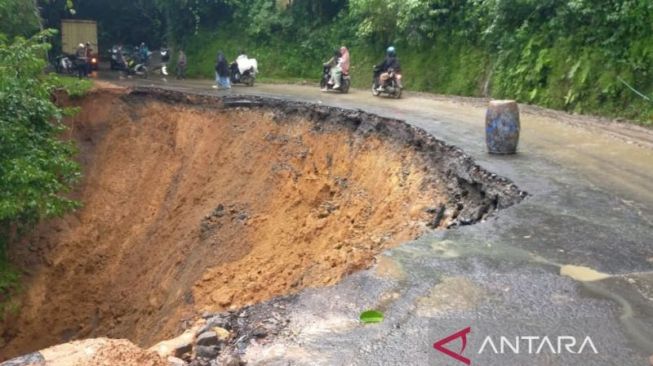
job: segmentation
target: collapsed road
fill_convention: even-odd
[[[523,137],[519,155],[512,157],[489,157],[483,151],[482,107],[417,97],[399,101],[369,101],[358,93],[342,97],[310,93],[307,87],[265,86],[239,92],[272,96],[292,102],[301,101],[360,108],[368,112],[405,121],[472,155],[485,170],[513,180],[514,197],[523,197],[516,187],[531,194],[527,199],[490,216],[476,215],[476,225],[458,225],[452,229],[428,231],[390,249],[373,252],[373,267],[325,282],[330,287],[307,288],[286,299],[275,317],[284,325],[264,336],[239,337],[226,348],[251,364],[363,365],[374,364],[460,364],[456,359],[434,349],[432,343],[470,326],[466,356],[475,363],[505,365],[542,364],[642,365],[653,352],[653,250],[652,195],[653,155],[646,142],[626,141],[599,133],[596,128],[579,128],[536,113],[523,116]],[[508,357],[493,349],[481,348],[486,336],[505,337],[514,343],[526,335],[538,337],[534,351],[525,345]],[[573,336],[579,344],[589,336],[596,350],[586,346],[583,353],[565,352],[565,347],[540,347],[545,337],[557,343],[560,336]],[[166,90],[179,90],[199,96],[216,94],[197,82],[166,85]],[[361,310],[378,309],[386,314],[381,324],[364,326],[357,320]],[[247,207],[225,204],[214,216],[234,215],[236,222]],[[234,97],[233,102],[261,103],[257,97]],[[221,316],[210,311],[205,314],[208,320]],[[450,348],[457,351],[460,345],[451,343]],[[396,216],[410,215],[409,210]]]

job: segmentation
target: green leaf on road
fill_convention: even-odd
[[[383,321],[384,317],[383,313],[380,312],[375,310],[369,310],[361,313],[360,318],[361,322],[365,324],[372,324],[379,323]]]

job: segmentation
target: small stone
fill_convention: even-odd
[[[225,341],[229,339],[231,335],[231,333],[227,330],[221,327],[213,327],[212,329],[216,334],[219,340],[221,341]]]
[[[172,366],[186,366],[186,362],[179,358],[171,356],[170,355],[167,359],[169,365]]]
[[[43,366],[47,364],[42,354],[38,352],[27,354],[1,363],[2,365],[13,366],[25,366],[23,365],[32,366]]]
[[[173,339],[163,341],[152,347],[148,350],[155,352],[161,356],[161,357],[166,358],[169,356],[180,358],[186,353],[191,353],[193,345],[192,343],[194,334],[194,330],[190,330],[177,337]]]
[[[216,345],[211,345],[213,346],[197,346],[196,352],[196,356],[208,359],[213,359],[218,356],[218,355],[220,351],[220,347]]]
[[[210,346],[217,345],[219,342],[218,336],[217,336],[216,332],[212,331],[207,331],[203,333],[202,333],[197,337],[196,344],[202,346]]]
[[[207,319],[207,324],[209,327],[209,329],[213,327],[219,327],[227,329],[229,328],[229,319],[222,315],[217,315],[215,316],[214,316],[208,320]]]
[[[262,327],[258,327],[253,331],[252,335],[255,337],[259,338],[263,338],[267,337],[268,334],[266,329]]]

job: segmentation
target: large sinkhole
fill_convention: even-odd
[[[464,153],[403,122],[354,111],[265,98],[192,96],[168,91],[143,89],[128,92],[101,90],[75,102],[82,110],[69,124],[68,137],[76,141],[85,177],[74,194],[84,207],[67,217],[42,224],[33,236],[12,248],[13,260],[27,270],[19,314],[6,318],[2,330],[2,355],[8,357],[72,339],[101,336],[127,338],[145,347],[179,332],[181,322],[204,312],[239,307],[310,287],[334,284],[348,274],[370,265],[378,252],[416,237],[428,229],[470,224],[519,201],[523,195],[513,184],[475,165]]]

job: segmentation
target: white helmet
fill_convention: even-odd
[[[81,42],[78,47],[83,48],[84,46],[83,42],[82,44]]]

